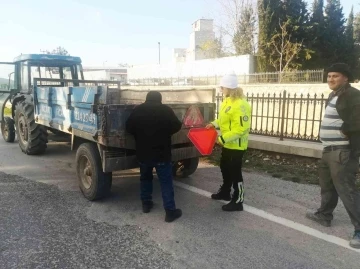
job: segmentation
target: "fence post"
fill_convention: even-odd
[[[286,90],[284,90],[283,94],[282,103],[282,107],[281,124],[280,141],[283,141],[284,139],[284,132],[285,116],[286,99]]]
[[[216,101],[216,88],[213,88],[212,91],[212,103],[215,103]]]
[[[216,119],[218,119],[219,109],[219,99],[220,97],[218,93],[216,95]]]
[[[216,113],[217,109],[216,96],[216,90],[214,87],[212,90],[212,103],[215,103],[215,107],[213,111],[213,116],[215,121],[217,119],[217,115]]]

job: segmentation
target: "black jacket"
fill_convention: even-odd
[[[348,84],[340,90],[332,92],[329,97],[328,102],[333,96],[338,95],[338,98],[336,104],[336,109],[340,117],[344,122],[340,130],[349,138],[350,146],[353,152],[356,157],[360,156],[360,92],[358,89],[354,88],[349,84]]]
[[[171,136],[180,130],[182,125],[172,109],[158,101],[146,101],[146,102],[136,107],[135,108],[129,117],[126,123],[126,131],[134,136],[136,143],[136,153],[137,157],[140,162],[152,161],[159,162],[165,161],[163,162],[171,161]]]

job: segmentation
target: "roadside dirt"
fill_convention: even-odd
[[[319,185],[318,168],[319,159],[278,153],[249,149],[244,157],[243,167],[243,171],[251,172],[255,172],[267,174],[273,177],[288,181],[296,182],[302,184],[312,184]],[[216,146],[213,151],[212,155],[203,158],[203,161],[211,163],[215,165],[219,165],[221,150],[220,146]],[[358,174],[357,185],[360,190],[360,174]]]

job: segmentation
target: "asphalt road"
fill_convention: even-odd
[[[332,228],[322,227],[304,218],[305,210],[316,208],[320,200],[318,187],[286,182],[254,173],[245,173],[246,195],[246,211],[231,213],[221,211],[221,202],[211,200],[206,195],[217,190],[221,182],[219,168],[202,164],[195,174],[187,179],[177,181],[175,190],[177,206],[183,210],[183,217],[173,223],[165,223],[158,183],[155,180],[154,197],[155,207],[150,214],[142,214],[139,198],[138,172],[134,170],[118,173],[114,176],[112,193],[109,198],[96,202],[88,202],[79,191],[74,164],[75,152],[71,152],[68,142],[49,142],[47,154],[40,156],[28,156],[22,153],[16,143],[8,144],[0,139],[0,268],[204,268],[359,268],[360,253],[342,246],[341,242],[350,238],[353,228],[342,204],[338,206]],[[278,217],[285,221],[284,225],[277,223]]]

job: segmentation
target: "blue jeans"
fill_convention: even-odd
[[[153,174],[152,172],[154,167],[155,167],[158,178],[160,182],[161,189],[164,209],[168,210],[172,210],[176,209],[174,197],[173,179],[172,172],[172,162],[156,162],[150,161],[152,162],[140,162],[140,182],[141,192],[140,196],[142,201],[152,201],[153,183]]]

